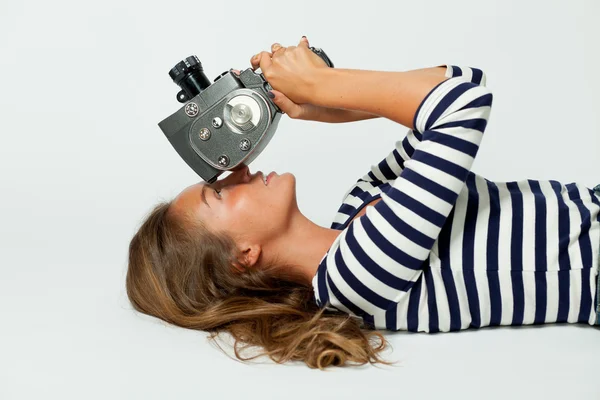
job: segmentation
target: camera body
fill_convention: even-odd
[[[239,76],[229,70],[216,77],[212,84],[204,75],[201,64],[196,56],[191,56],[176,65],[169,73],[172,78],[182,89],[177,95],[177,100],[184,105],[173,114],[161,121],[158,125],[181,158],[206,182],[212,183],[224,172],[234,169],[242,163],[249,165],[267,146],[276,130],[283,113],[266,94],[271,88],[262,73],[257,73],[250,68],[240,72]],[[333,64],[320,48],[310,48],[332,68]]]

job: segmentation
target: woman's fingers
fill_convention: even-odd
[[[271,59],[272,55],[271,53],[264,51],[260,53],[259,52],[259,57],[258,64],[261,69],[262,73],[266,73],[270,67],[271,67],[272,63]]]
[[[310,103],[308,90],[306,89],[309,78],[306,77],[306,72],[313,70],[317,67],[314,58],[318,58],[308,52],[308,39],[303,36],[297,46],[293,46],[283,47],[280,43],[276,42],[271,45],[271,52],[263,51],[251,58],[251,64],[254,71],[260,68],[263,76],[269,83],[272,88],[276,88],[286,95],[282,109],[290,116],[311,113],[312,108],[305,104]],[[291,101],[293,105],[288,104],[285,100]],[[286,107],[292,110],[285,110]]]
[[[302,106],[299,105],[293,102],[282,93],[273,89],[269,92],[275,96],[272,100],[281,110],[291,118],[295,119],[302,118]]]
[[[272,56],[271,58],[279,57],[283,55],[291,48],[287,47],[284,47],[282,46],[278,43],[274,43],[271,47],[272,52]]]
[[[252,57],[250,61],[251,63],[252,69],[255,70],[260,67],[262,68],[261,64],[261,60],[265,58],[269,60],[270,61],[272,54],[268,52],[264,51],[262,52],[257,54]]]
[[[253,70],[256,70],[260,65],[260,60],[263,54],[263,53],[270,58],[272,57],[272,54],[268,52],[264,51],[263,52],[256,54],[251,58],[250,62]]]
[[[253,71],[260,67],[263,69],[261,65],[261,60],[264,56],[268,55],[271,60],[275,55],[280,56],[288,50],[293,50],[296,46],[283,47],[280,43],[276,42],[271,45],[271,53],[264,51],[253,56],[250,61]],[[299,43],[298,47],[302,46],[307,47],[309,46],[307,38],[304,35]]]
[[[298,47],[304,46],[305,47],[309,47],[309,43],[307,38],[305,37],[307,36],[302,36],[302,37],[299,43]]]
[[[252,69],[255,70],[259,67],[260,56],[260,52],[259,54],[255,54],[251,59],[250,61]]]
[[[271,47],[271,52],[274,53],[279,49],[283,47],[278,43],[273,43]]]

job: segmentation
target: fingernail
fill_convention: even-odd
[[[302,36],[303,39],[306,39],[306,36]]]
[[[273,94],[270,90],[267,94],[269,98],[274,99],[275,97],[274,92]]]

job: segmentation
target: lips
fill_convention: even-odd
[[[259,171],[252,176],[256,176],[260,175],[260,179],[263,183],[264,185],[268,185],[269,181],[273,178],[276,173],[277,172],[273,171],[266,176],[264,174],[262,171]]]

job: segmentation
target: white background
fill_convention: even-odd
[[[205,332],[180,329],[131,311],[124,288],[128,243],[145,215],[159,200],[168,200],[199,178],[176,154],[156,124],[179,108],[174,96],[178,90],[166,73],[178,61],[192,54],[198,55],[210,80],[228,68],[247,69],[250,57],[277,41],[285,45],[296,44],[306,34],[312,45],[325,49],[338,68],[398,71],[449,63],[483,68],[494,95],[494,109],[473,170],[491,180],[555,179],[563,183],[578,182],[590,187],[600,183],[599,8],[598,1],[422,1],[198,1],[157,4],[147,1],[1,1],[0,6],[0,273],[0,399],[270,399],[293,398],[328,399],[406,398],[495,399],[507,398],[599,399],[600,331],[585,325],[489,328],[446,334],[387,333],[394,348],[383,354],[387,360],[401,360],[400,367],[370,366],[331,369],[329,373],[309,369],[302,363],[278,365],[263,357],[255,364],[236,363],[207,342]],[[380,160],[407,131],[404,127],[383,119],[344,124],[323,124],[283,118],[270,145],[250,167],[255,170],[295,173],[300,210],[318,224],[328,227],[346,189]]]

